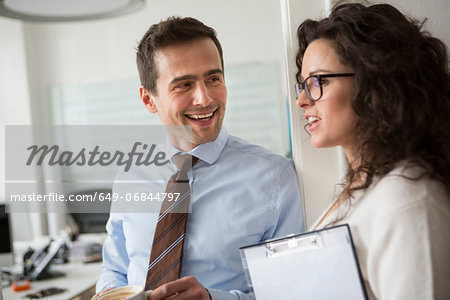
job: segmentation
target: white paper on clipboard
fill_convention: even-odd
[[[311,300],[320,299],[349,300],[367,300],[367,296],[361,275],[348,224],[336,226],[302,234],[290,236],[240,248],[241,256],[249,286],[257,300],[292,299]]]

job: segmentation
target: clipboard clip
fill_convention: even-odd
[[[299,252],[303,252],[321,248],[323,248],[323,244],[321,236],[318,234],[313,234],[307,236],[287,238],[281,241],[268,242],[266,245],[266,254],[267,258],[272,258]]]

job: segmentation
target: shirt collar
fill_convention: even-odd
[[[211,165],[215,163],[219,157],[224,148],[229,136],[228,132],[223,126],[218,136],[214,141],[198,145],[198,146],[193,149],[189,152],[183,152],[178,149],[171,144],[167,139],[165,152],[169,159],[172,160],[173,156],[180,153],[184,154],[188,153]]]

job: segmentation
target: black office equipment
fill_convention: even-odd
[[[64,240],[59,240],[57,241],[52,239],[43,247],[35,251],[32,250],[25,254],[24,259],[24,268],[23,272],[24,278],[31,280],[40,280],[57,277],[66,275],[63,273],[58,271],[50,270],[51,264],[57,259],[61,259],[60,255],[61,256],[65,255],[60,253],[67,251],[67,247]]]
[[[6,211],[6,204],[0,204],[0,262],[0,266],[6,267],[13,265],[14,261],[13,248],[12,241],[13,243],[12,236],[12,231],[9,214]]]
[[[67,208],[78,227],[79,233],[97,233],[106,232],[106,224],[109,217],[109,213],[111,202],[111,189],[99,189],[97,190],[89,190],[72,193],[72,197],[96,197],[97,199],[88,203],[80,201],[67,202]],[[100,194],[103,199],[110,199],[108,200],[98,201],[100,200]]]

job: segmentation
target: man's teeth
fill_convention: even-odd
[[[320,119],[316,117],[308,117],[307,121],[308,119],[308,123],[313,123],[311,122],[317,121]]]
[[[202,119],[211,117],[213,114],[213,112],[210,112],[212,113],[202,115],[190,114],[189,113],[188,117],[194,119]]]

